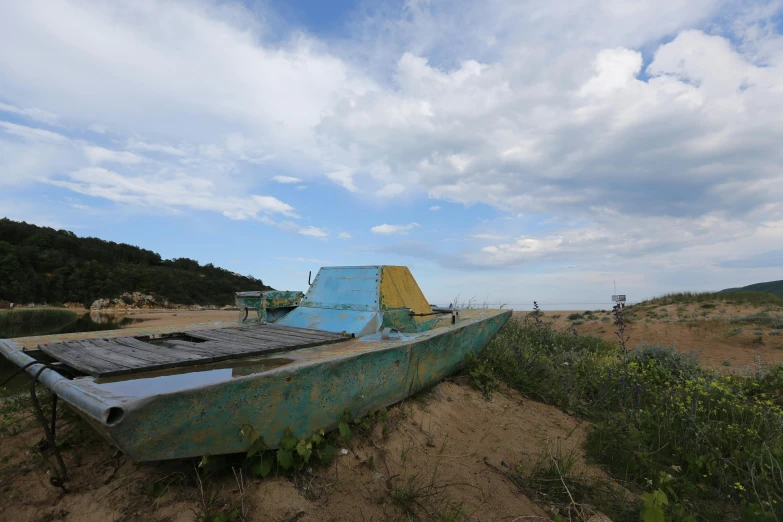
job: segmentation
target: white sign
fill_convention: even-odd
[[[617,302],[622,302],[622,303],[626,302],[626,295],[613,295],[612,297],[612,301]]]

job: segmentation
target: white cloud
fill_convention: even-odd
[[[325,264],[329,264],[328,261],[323,260],[314,258],[294,257],[284,257],[282,256],[275,259],[286,261],[290,261],[304,263],[314,263],[323,265]]]
[[[67,137],[61,134],[43,129],[30,127],[11,123],[10,122],[0,121],[0,128],[9,134],[27,140],[48,143],[64,144],[70,140]]]
[[[298,217],[294,212],[294,208],[274,197],[253,195],[252,199],[259,205],[259,209],[264,212],[269,214],[278,213],[285,216],[292,217]]]
[[[496,234],[484,233],[480,233],[476,234],[471,234],[470,237],[475,239],[494,240],[499,240],[506,239],[506,236]]]
[[[271,178],[272,180],[282,184],[289,184],[300,183],[302,180],[299,178],[291,176],[277,175]]]
[[[214,184],[208,180],[182,175],[166,179],[157,179],[153,177],[129,177],[101,167],[85,167],[69,173],[66,179],[49,180],[50,184],[66,188],[78,193],[110,200],[119,203],[168,209],[181,207],[219,212],[228,218],[237,220],[256,219],[275,214],[290,217],[296,217],[293,207],[271,196],[253,195],[249,197],[217,196]]]
[[[22,106],[45,106],[65,120],[99,122],[116,132],[149,136],[167,136],[190,141],[208,142],[245,128],[254,144],[264,142],[272,150],[283,144],[291,157],[298,157],[314,143],[309,129],[318,124],[323,112],[342,96],[365,92],[375,84],[342,60],[326,52],[321,43],[300,32],[277,43],[267,43],[270,27],[241,3],[148,1],[140,3],[83,3],[59,1],[34,0],[0,6],[0,63],[4,73],[3,96]],[[40,87],[50,84],[57,77],[57,89]]]
[[[301,228],[298,232],[299,234],[320,239],[325,239],[328,237],[328,233],[326,230],[312,226],[309,226],[305,228]]]
[[[327,174],[327,176],[330,180],[346,189],[351,192],[357,192],[358,188],[354,185],[353,178],[353,173],[348,170],[339,170]]]
[[[440,210],[441,208],[441,207],[437,205],[434,205],[429,207],[429,210],[435,212]]]
[[[622,227],[614,227],[611,220],[617,216],[611,211],[597,211],[596,224],[558,229],[556,233],[520,236],[512,241],[483,247],[479,253],[466,256],[468,264],[487,265],[509,265],[530,263],[544,260],[561,261],[577,259],[584,262],[602,263],[624,258],[661,258],[671,252],[698,247],[724,245],[746,239],[757,233],[758,229],[746,227],[742,221],[728,218],[724,213],[711,213],[699,219],[656,217],[623,218]],[[490,235],[477,234],[472,237],[486,237]]]
[[[375,196],[383,198],[392,198],[404,192],[405,190],[405,186],[400,184],[395,183],[391,183],[386,185],[377,191],[376,190]]]
[[[84,145],[83,150],[85,155],[91,164],[96,165],[103,163],[110,163],[133,164],[144,162],[144,158],[134,153],[126,151],[117,151],[91,145]]]
[[[165,144],[148,143],[137,139],[129,139],[127,143],[127,148],[134,150],[138,150],[154,152],[177,156],[185,156],[186,152],[179,148]]]
[[[5,112],[20,115],[31,119],[37,121],[51,125],[59,125],[58,119],[57,115],[41,109],[33,108],[22,108],[0,102],[0,112]]]
[[[411,229],[421,226],[418,224],[414,222],[404,225],[396,225],[384,224],[372,227],[371,232],[378,235],[386,235],[399,234],[406,235]]]
[[[338,234],[338,238],[347,240],[352,238],[351,234],[347,232],[341,232]]]

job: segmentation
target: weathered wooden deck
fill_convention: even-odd
[[[39,345],[39,349],[53,358],[78,371],[97,377],[105,377],[200,364],[273,353],[340,342],[349,339],[345,335],[310,329],[289,327],[271,324],[263,324],[243,327],[188,331],[156,339],[145,337],[120,337],[104,339],[73,340]]]

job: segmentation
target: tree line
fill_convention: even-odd
[[[33,225],[4,218],[0,220],[0,300],[23,303],[32,302],[54,304],[77,302],[89,306],[95,299],[116,297],[125,292],[139,292],[156,295],[177,304],[224,305],[233,303],[233,291],[272,289],[255,277],[243,276],[209,264],[202,266],[195,260],[184,258],[165,260],[157,253],[131,245],[87,237],[78,237],[72,232]]]

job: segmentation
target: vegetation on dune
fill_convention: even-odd
[[[233,303],[233,292],[244,290],[260,290],[269,289],[261,280],[248,276],[243,276],[209,264],[202,266],[196,261],[185,258],[162,260],[159,254],[130,245],[90,238],[80,238],[71,232],[0,219],[0,299],[13,302],[61,304],[67,302],[77,302],[89,306],[95,299],[120,296],[124,292],[152,293],[178,304],[224,305]]]
[[[728,304],[744,304],[761,306],[768,305],[774,305],[783,306],[783,299],[776,295],[759,291],[722,291],[720,292],[683,292],[666,294],[646,301],[640,304],[649,304],[661,305],[680,304],[703,303],[725,302]]]
[[[722,290],[721,293],[753,292],[759,292],[772,294],[777,296],[783,300],[783,280],[782,280],[768,282],[758,283],[738,288],[733,288]]]
[[[586,496],[577,502],[591,503],[617,520],[654,520],[781,520],[783,511],[783,366],[764,368],[745,376],[727,375],[701,367],[696,356],[659,345],[643,344],[630,352],[621,310],[615,312],[618,341],[613,343],[596,337],[579,336],[575,328],[571,333],[555,331],[534,313],[526,322],[510,321],[471,365],[492,373],[495,377],[531,397],[592,421],[586,444],[587,454],[606,467],[615,478],[640,495],[630,516],[627,502],[612,500],[616,495],[589,496],[589,492],[600,490],[593,481],[581,490]],[[525,478],[528,484],[536,483],[536,472]],[[474,381],[488,382],[488,378],[473,375]]]

